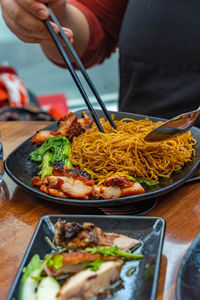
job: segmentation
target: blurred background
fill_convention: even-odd
[[[85,108],[84,100],[82,99],[78,89],[77,88],[68,71],[56,66],[47,59],[43,54],[39,46],[31,44],[26,44],[18,40],[15,35],[10,32],[0,15],[0,64],[3,64],[11,66],[15,69],[20,77],[24,82],[29,90],[33,92],[36,96],[39,95],[58,94],[63,93],[65,94],[70,111],[74,111],[80,109]],[[118,70],[118,52],[116,52],[100,66],[96,66],[88,69],[88,73],[109,110],[117,110],[118,92],[119,85]],[[88,92],[88,95],[95,108],[99,107],[91,92],[85,83],[84,86]],[[79,77],[83,83],[82,77],[78,71]]]

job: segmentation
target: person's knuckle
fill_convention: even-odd
[[[12,18],[16,24],[20,24],[20,23],[23,18],[22,17],[21,11],[20,10],[16,10],[12,9],[14,10],[11,9],[10,14],[11,17],[12,15]]]
[[[43,25],[42,21],[38,21],[37,24],[37,29],[41,34],[44,33],[44,28],[45,30],[44,23]]]

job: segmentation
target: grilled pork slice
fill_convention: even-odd
[[[101,228],[97,227],[92,223],[83,223],[83,225],[75,222],[66,222],[59,219],[55,225],[55,233],[54,237],[56,245],[61,246],[65,248],[74,250],[77,249],[85,249],[86,247],[103,246],[107,246],[111,247],[116,245],[122,250],[126,251],[141,243],[137,240],[120,234],[114,233],[110,233],[104,232]]]
[[[60,176],[73,177],[75,179],[79,179],[87,184],[94,185],[94,181],[91,179],[91,175],[82,169],[78,167],[69,167],[63,166],[65,167],[56,166],[56,165],[53,167],[52,174],[56,176]]]
[[[89,269],[80,272],[73,276],[69,278],[61,288],[57,295],[58,300],[85,300],[90,298],[96,295],[104,290],[112,284],[119,280],[121,268],[123,264],[123,260],[118,260],[114,261],[105,262],[100,266],[98,270],[94,272]]]
[[[65,116],[58,122],[57,131],[56,130],[57,135],[65,136],[68,137],[69,140],[72,141],[73,137],[79,135],[85,131],[83,129],[78,121],[77,116],[72,112],[69,113],[69,114]]]
[[[102,184],[94,186],[93,194],[94,198],[99,199],[108,199],[124,197],[134,195],[143,194],[145,191],[141,184],[136,182],[132,182],[126,178],[124,177],[117,176],[114,176],[107,178]]]
[[[134,183],[125,178],[121,177],[114,176],[109,178],[105,180],[103,184],[99,185],[95,185],[93,180],[89,174],[81,168],[77,167],[70,167],[55,165],[53,168],[52,173],[53,175],[41,179],[37,176],[32,179],[32,184],[39,187],[41,191],[54,196],[65,198],[69,197],[77,199],[99,199],[106,198],[104,199],[116,198],[124,196],[134,195],[144,193],[143,187],[138,183]]]
[[[96,253],[96,254],[82,252],[78,251],[80,252],[74,252],[59,254],[59,256],[62,256],[62,262],[63,264],[61,268],[55,269],[52,267],[47,265],[45,268],[45,272],[49,275],[53,276],[54,277],[58,277],[67,274],[73,274],[78,272],[82,270],[85,265],[98,259],[101,259],[105,261],[114,261],[119,259],[117,257],[109,256],[104,256],[100,254]]]
[[[83,118],[77,118],[77,116],[72,112],[69,113],[69,114],[65,116],[59,121],[57,126],[57,130],[40,130],[36,132],[36,133],[31,140],[31,142],[40,145],[47,139],[54,136],[64,136],[68,137],[69,140],[72,141],[73,137],[79,135],[91,127],[94,122],[92,118],[91,118],[85,113],[83,113]]]
[[[72,176],[50,176],[42,178],[35,176],[32,180],[32,184],[39,187],[41,191],[42,191],[53,196],[61,197],[66,198],[70,197],[71,198],[88,199],[91,194],[93,190],[93,186],[94,184],[92,180],[88,180],[88,178],[85,178],[81,179],[80,177],[77,179]]]

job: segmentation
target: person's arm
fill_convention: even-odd
[[[27,43],[39,43],[47,57],[52,61],[60,65],[63,64],[62,59],[42,21],[49,17],[48,10],[44,4],[48,2],[54,11],[63,28],[63,29],[87,67],[101,62],[115,50],[117,46],[119,33],[122,19],[128,0],[71,0],[68,2],[65,0],[1,0],[2,15],[7,25],[10,29],[18,38]],[[52,24],[56,32],[58,32],[57,26],[53,23]]]
[[[71,41],[79,56],[80,58],[84,54],[87,48],[89,42],[90,34],[88,22],[83,12],[74,6],[68,4],[68,5],[65,6],[65,11],[59,13],[55,10],[54,10],[60,23],[62,27],[70,29],[73,34]],[[64,64],[59,52],[58,51],[51,42],[47,42],[45,41],[40,44],[43,51],[48,58],[54,62],[58,64]],[[69,37],[67,30],[65,28],[65,31]]]
[[[85,52],[82,56],[81,59],[85,66],[88,67],[101,63],[113,53],[116,49],[118,45],[118,42],[121,25],[128,1],[128,0],[69,0],[69,3],[74,6],[81,10],[86,17],[89,25],[89,42]]]
[[[71,41],[80,56],[84,53],[89,41],[89,28],[87,20],[83,13],[77,8],[67,4],[67,0],[1,0],[2,15],[7,25],[14,34],[21,40],[26,43],[36,43],[40,44],[45,54],[53,61],[57,63],[62,63],[62,60],[47,30],[41,21],[49,17],[49,13],[47,8],[44,3],[48,2],[54,11],[64,30],[68,37]],[[57,33],[58,29],[56,25],[52,23],[52,24]]]

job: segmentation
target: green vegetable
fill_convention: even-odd
[[[90,248],[86,248],[85,250],[86,252],[90,252],[94,254],[97,253],[99,253],[105,256],[113,256],[122,257],[126,259],[139,259],[143,258],[143,255],[141,254],[135,254],[128,252],[123,251],[119,249],[117,245],[116,245],[112,247],[108,247],[96,248],[98,247]]]
[[[56,279],[51,276],[48,276],[41,280],[41,281],[39,285],[36,293],[35,300],[55,300],[57,299],[56,296],[60,288],[60,285]],[[29,300],[29,298],[26,299]]]
[[[63,155],[64,159],[63,158],[64,164],[64,165],[68,167],[72,167],[73,166],[70,160],[69,161],[69,157],[71,149],[71,144],[68,139],[66,140],[68,141],[63,148],[63,153],[62,151]]]
[[[64,263],[63,265],[63,256],[61,255],[56,255],[51,258],[50,259],[48,262],[48,266],[52,267],[56,270],[62,267],[63,267]]]
[[[37,254],[33,256],[28,266],[23,269],[23,275],[20,283],[19,292],[19,300],[27,300],[27,299],[31,300],[35,300],[35,291],[38,285],[38,280],[37,280],[40,276],[42,272],[43,268],[42,264],[41,263],[39,255],[37,255]]]
[[[41,162],[42,163],[42,167],[39,173],[39,176],[43,177],[47,176],[52,175],[53,165],[54,165],[60,162],[63,162],[64,166],[71,167],[73,166],[70,161],[69,158],[71,148],[71,144],[67,138],[62,136],[56,136],[48,139],[39,147],[37,149],[30,153],[30,159],[37,162]]]
[[[51,259],[52,255],[47,255],[44,261],[42,263],[39,256],[40,255],[35,254],[32,258],[28,266],[23,269],[23,275],[20,283],[19,292],[19,300],[56,300],[56,295],[60,287],[59,283],[53,278],[52,279],[50,275],[44,278],[41,275],[43,271],[46,264],[48,264],[49,260]],[[46,298],[43,296],[46,294]]]
[[[30,276],[31,275],[33,271],[40,269],[41,269],[42,266],[39,255],[35,254],[32,258],[28,265],[26,265],[28,266],[23,268],[23,279],[26,280],[26,278]]]
[[[51,151],[47,151],[43,156],[42,161],[42,168],[39,173],[39,174],[42,178],[46,176],[52,175],[53,166],[51,165],[50,164],[51,158],[52,160],[53,155]]]
[[[129,269],[126,273],[127,276],[131,276],[136,270],[136,267],[133,267]]]
[[[134,182],[142,183],[142,182],[150,186],[156,185],[160,183],[157,181],[158,182],[151,181],[147,179],[135,178],[131,176],[127,176],[127,179]]]
[[[65,165],[67,167],[73,167],[73,166],[70,160],[68,159],[66,159],[65,162],[64,166]]]
[[[69,157],[71,148],[71,144],[67,138],[62,136],[57,136],[49,138],[48,138],[42,145],[32,152],[30,154],[30,159],[37,162],[42,162],[43,157],[44,155],[47,151],[51,151],[52,153],[52,157],[50,161],[48,162],[52,165],[54,165],[59,162],[63,162],[69,164]]]
[[[92,271],[94,271],[98,270],[101,265],[104,261],[102,259],[98,259],[94,261],[85,265],[83,268],[84,269],[91,268]]]
[[[45,239],[48,243],[50,247],[54,250],[58,251],[58,249],[49,238],[48,236],[45,236]]]

